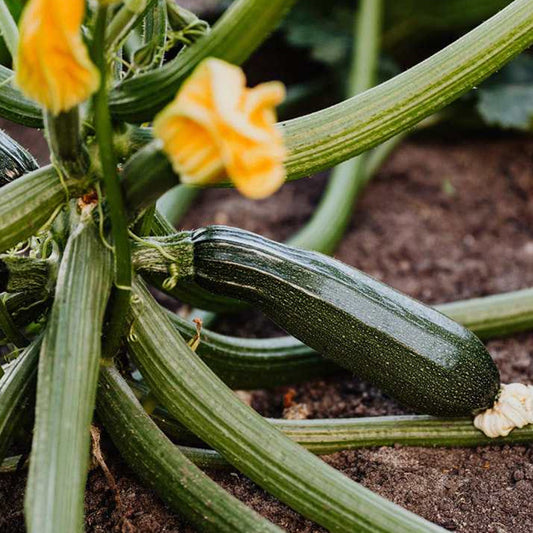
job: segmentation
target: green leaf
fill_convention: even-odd
[[[486,123],[491,125],[528,131],[533,127],[533,57],[522,54],[506,66],[479,89],[479,99],[477,105],[477,109]]]

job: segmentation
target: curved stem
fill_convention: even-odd
[[[13,86],[14,71],[2,65],[0,65],[0,116],[14,122],[28,127],[39,128],[43,128],[43,117],[41,107],[33,101],[25,97],[20,90]]]
[[[63,182],[53,167],[47,166],[26,175],[2,187],[0,197],[0,252],[3,252],[30,237],[50,222],[60,207],[66,203],[70,197],[83,193],[88,187],[87,181],[64,177]]]
[[[366,155],[360,155],[335,167],[322,197],[311,218],[301,230],[289,239],[288,244],[300,248],[313,250],[328,254],[333,252],[342,238],[352,216],[354,202],[371,175],[366,168]],[[379,56],[382,12],[382,2],[375,0],[363,0],[360,5],[355,22],[354,35],[358,39],[354,44],[352,62],[348,84],[349,97],[373,86]],[[386,148],[392,148],[390,144],[386,144]]]
[[[433,114],[474,87],[533,42],[533,0],[515,0],[506,8],[458,40],[426,60],[390,80],[332,107],[280,124],[289,153],[286,163],[287,179],[292,180],[307,176],[345,161],[380,144]],[[157,144],[151,143],[139,151],[131,168],[125,167],[124,176],[131,205],[145,205],[147,201],[151,202],[179,182],[179,177],[173,175],[171,165],[165,162]]]
[[[102,368],[97,399],[97,411],[115,444],[132,468],[151,488],[155,489],[165,502],[201,529],[206,530],[226,532],[281,532],[281,530],[254,512],[219,486],[189,461],[168,439],[148,416],[118,372],[115,368]]]
[[[442,529],[393,504],[350,480],[293,442],[266,422],[254,411],[242,402],[206,367],[175,330],[168,318],[144,287],[138,285],[134,288],[137,302],[132,307],[134,339],[130,336],[128,346],[143,375],[160,402],[178,419],[219,452],[243,473],[290,506],[333,532],[362,531],[428,532]]]
[[[348,450],[371,447],[400,445],[404,446],[455,447],[498,446],[529,443],[533,442],[533,424],[514,430],[507,436],[494,439],[488,437],[474,427],[471,418],[439,418],[417,415],[403,415],[399,416],[389,416],[335,419],[315,419],[299,420],[265,419],[290,438],[315,454],[322,455]],[[153,418],[157,425],[177,442],[185,442],[196,445],[201,444],[187,429],[165,412],[155,411]],[[222,468],[223,457],[209,449],[192,448],[196,452],[197,459],[191,454],[191,461],[202,461],[205,466],[213,464],[215,468]],[[180,446],[186,454],[191,448]]]
[[[105,47],[113,51],[126,39],[129,32],[144,16],[155,0],[149,0],[145,2],[141,2],[142,9],[134,9],[135,2],[129,1],[125,2],[107,26],[105,33]]]
[[[107,5],[101,5],[98,9],[93,46],[93,58],[101,73],[101,85],[94,98],[96,135],[100,156],[107,203],[108,203],[114,247],[115,267],[115,286],[111,305],[109,325],[107,331],[103,357],[112,358],[118,350],[125,327],[127,310],[130,301],[132,274],[130,246],[128,232],[127,215],[117,172],[117,163],[113,145],[113,136],[107,96],[107,67],[104,43],[108,9]]]
[[[338,163],[365,151],[413,125],[435,112],[474,87],[533,42],[533,0],[515,0],[510,5],[464,36],[431,57],[381,85],[336,105],[312,114],[280,124],[290,153],[286,166],[288,175],[292,179],[308,175]]]
[[[0,0],[0,32],[8,48],[12,58],[16,56],[17,51],[19,34],[17,25],[7,5],[5,0]]]

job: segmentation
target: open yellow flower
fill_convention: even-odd
[[[54,114],[67,111],[87,99],[99,86],[99,73],[91,61],[81,35],[81,26],[85,11],[85,0],[30,0],[25,7],[20,23],[20,38],[15,67],[15,82],[26,95],[39,103]]]
[[[275,128],[276,116],[274,108],[283,100],[285,93],[284,86],[279,82],[270,82],[261,84],[252,89],[246,88],[244,75],[241,69],[218,59],[210,58],[202,62],[182,87],[174,100],[156,118],[154,125],[154,135],[162,141],[164,150],[170,159],[175,171],[180,174],[182,183],[195,184],[205,184],[220,181],[227,175],[243,195],[257,199],[271,195],[283,184],[285,177],[283,162],[286,154],[281,133]]]

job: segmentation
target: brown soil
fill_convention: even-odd
[[[358,205],[351,226],[336,257],[430,304],[533,286],[533,168],[533,141],[507,138],[494,140],[465,139],[446,144],[413,142],[402,145],[370,185]],[[533,448],[524,446],[465,449],[383,448],[342,452],[326,457],[326,461],[363,485],[409,509],[449,529],[464,532],[528,532],[533,530]],[[186,228],[215,222],[239,226],[279,239],[286,238],[307,219],[320,195],[325,180],[324,176],[289,184],[269,200],[251,203],[232,191],[210,191],[204,194],[184,223]],[[306,404],[312,418],[398,414],[406,411],[375,389],[347,375],[294,386],[296,402]],[[142,487],[108,442],[103,448],[110,467],[116,478],[129,520],[139,532],[190,531],[152,492]],[[287,530],[297,533],[323,530],[273,499],[240,474],[215,473],[211,475],[232,493]],[[500,368],[503,381],[533,382],[533,334],[523,334],[487,343]],[[125,513],[117,511],[114,498],[102,473],[97,469],[90,473],[86,503],[88,532],[119,531]],[[0,477],[0,531],[23,532],[22,501],[24,473]],[[257,313],[251,312],[220,322],[218,330],[249,336],[266,336],[280,333],[276,327]],[[285,389],[254,392],[253,405],[263,414],[282,416]]]

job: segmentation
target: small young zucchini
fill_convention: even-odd
[[[209,291],[252,303],[288,332],[338,364],[373,383],[407,406],[426,414],[457,416],[475,414],[492,406],[500,387],[499,373],[490,355],[477,337],[465,328],[438,312],[351,267],[321,254],[292,248],[239,229],[221,226],[211,226],[191,233],[194,255],[193,269],[195,282]]]
[[[0,187],[16,179],[21,176],[38,168],[37,163],[31,154],[19,144],[0,129]]]

